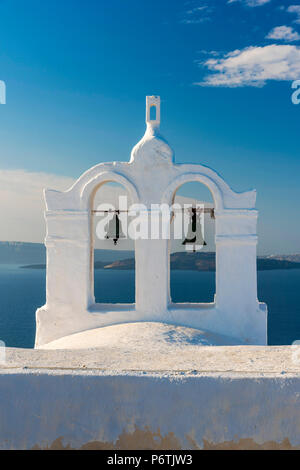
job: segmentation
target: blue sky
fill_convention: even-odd
[[[216,169],[235,190],[240,191],[257,188],[258,194],[260,253],[287,253],[300,252],[300,228],[298,202],[300,198],[300,178],[299,137],[300,107],[291,103],[292,81],[300,78],[300,2],[293,0],[197,0],[193,1],[175,0],[108,0],[54,0],[1,0],[0,5],[0,79],[5,81],[7,89],[7,104],[0,106],[0,170],[8,170],[9,177],[21,169],[33,174],[44,173],[74,178],[98,162],[116,160],[129,160],[130,150],[144,133],[145,95],[158,94],[162,100],[162,132],[175,150],[176,161],[202,163]],[[23,239],[20,231],[16,239]]]

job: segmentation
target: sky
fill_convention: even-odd
[[[295,0],[153,0],[149,2],[138,0],[44,0],[0,0],[0,79],[6,83],[6,104],[0,104],[0,240],[42,241],[44,228],[42,190],[44,186],[64,190],[87,169],[100,162],[119,160],[129,161],[131,149],[142,136],[145,129],[145,95],[161,95],[161,131],[173,148],[177,163],[191,162],[208,165],[219,172],[235,191],[257,190],[257,207],[259,211],[259,254],[300,253],[300,221],[297,203],[300,199],[300,177],[299,138],[300,106],[291,102],[293,80],[300,80],[300,2]],[[182,190],[183,195],[197,197],[197,187],[193,186],[187,194]]]

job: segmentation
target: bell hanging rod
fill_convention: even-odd
[[[112,209],[108,210],[93,210],[90,212],[95,213],[99,213],[103,214],[110,213],[118,213],[116,214],[123,213],[127,213],[130,211],[126,210],[115,210]]]
[[[179,212],[198,213],[210,214],[211,218],[214,219],[215,219],[215,209],[213,208],[200,208],[196,209],[194,208],[182,208],[180,209],[173,209],[172,212],[174,213]]]
[[[213,208],[206,208],[202,209],[200,208],[196,209],[190,208],[184,208],[180,209],[176,209],[172,210],[173,213],[178,212],[187,212],[192,213],[190,212],[197,213],[206,213],[210,214],[211,218],[215,220],[215,209]],[[92,210],[91,212],[94,214],[101,214],[114,213],[118,214],[123,213],[128,213],[131,211],[125,210],[115,210],[112,209],[108,210]]]

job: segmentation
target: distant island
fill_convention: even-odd
[[[176,270],[207,271],[215,271],[216,267],[215,257],[215,253],[209,252],[198,252],[194,253],[180,252],[171,254],[170,263],[171,269]],[[257,267],[259,271],[285,269],[300,269],[300,262],[296,261],[292,261],[292,255],[288,255],[288,260],[284,255],[276,257],[273,256],[261,257],[257,258]],[[134,257],[122,259],[109,262],[105,261],[95,261],[94,265],[94,269],[130,270],[135,269],[135,262]],[[44,264],[31,264],[29,265],[19,266],[24,269],[45,269],[46,265]],[[295,254],[297,261],[300,257],[300,256]]]
[[[45,245],[38,243],[14,242],[0,242],[0,264],[12,264],[17,265],[23,269],[46,269],[46,254]],[[178,270],[207,271],[215,271],[215,253],[211,252],[203,252],[189,253],[184,251],[172,253],[170,259],[171,269]],[[94,265],[95,269],[133,270],[135,267],[134,252],[117,249],[108,250],[94,249],[94,256],[95,261]],[[300,254],[292,254],[290,255],[271,255],[258,257],[257,262],[258,270],[300,269]]]

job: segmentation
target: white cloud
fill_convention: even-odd
[[[270,2],[272,0],[228,0],[228,3],[234,3],[238,1],[241,2],[250,7],[254,7],[261,6]]]
[[[181,23],[188,24],[197,24],[202,23],[211,19],[210,16],[210,12],[211,14],[213,10],[212,8],[207,6],[208,5],[203,5],[191,9],[186,11],[185,13],[185,17],[181,21]]]
[[[196,12],[202,11],[207,9],[209,7],[206,5],[202,5],[204,6],[200,6],[193,8],[192,9],[187,11],[186,13],[189,14],[194,14]]]
[[[42,242],[45,235],[45,224],[43,215],[44,207],[43,189],[48,187],[59,190],[67,190],[75,181],[71,178],[63,177],[51,174],[28,172],[21,169],[19,170],[0,170],[0,240],[5,241],[17,241]]]
[[[213,56],[217,56],[221,55],[221,52],[220,51],[210,50],[199,50],[198,53],[200,54]]]
[[[280,40],[289,41],[291,42],[300,40],[300,36],[292,27],[284,26],[280,26],[273,28],[270,32],[270,33],[265,37],[269,39]]]
[[[289,80],[291,81],[300,78],[300,47],[292,45],[269,45],[262,47],[249,47],[242,50],[235,50],[218,59],[212,58],[206,61],[202,64],[209,69],[212,73],[206,76],[203,81],[194,84],[204,86],[223,86],[230,87],[253,86],[264,86],[268,80],[284,81]]]
[[[300,5],[292,5],[288,7],[287,10],[290,13],[295,13],[297,15],[297,19],[295,20],[295,24],[296,23],[300,24]]]

